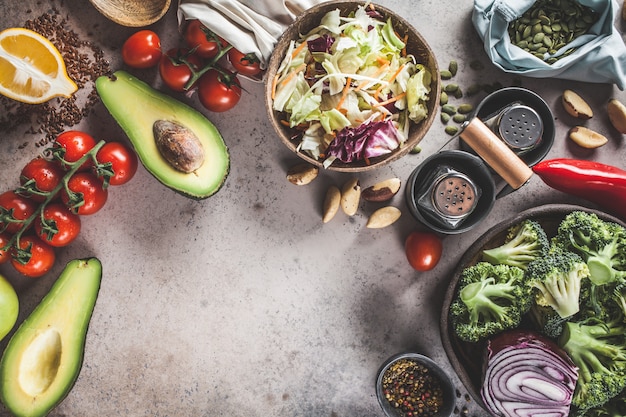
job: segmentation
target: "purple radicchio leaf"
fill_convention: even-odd
[[[393,124],[391,120],[384,120],[386,121],[366,122],[356,127],[347,127],[338,132],[336,136],[330,144],[326,152],[327,156],[333,156],[344,163],[369,159],[389,153],[399,146],[401,138],[397,129]]]
[[[316,52],[329,52],[334,42],[334,38],[325,34],[321,36],[312,40],[307,41],[307,47],[311,53]]]

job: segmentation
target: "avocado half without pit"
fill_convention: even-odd
[[[124,71],[118,71],[110,76],[101,76],[96,81],[96,89],[106,108],[127,135],[144,167],[165,186],[190,198],[203,199],[215,194],[222,186],[229,172],[230,164],[229,151],[219,131],[203,114],[191,107],[153,88],[144,82]]]
[[[87,332],[101,284],[102,268],[100,261],[94,258],[70,261],[45,297],[19,327],[9,341],[0,361],[0,399],[13,416],[20,417],[37,417],[46,415],[67,396],[79,375],[83,360]]]

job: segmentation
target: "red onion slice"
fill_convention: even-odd
[[[555,344],[544,337],[534,333],[516,330],[504,333],[490,340],[488,344],[486,364],[481,392],[486,407],[494,416],[513,417],[568,417],[571,401],[578,376],[577,369],[564,352]]]

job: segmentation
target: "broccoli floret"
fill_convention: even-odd
[[[590,280],[597,285],[602,285],[626,281],[626,229],[617,223],[602,220],[595,214],[582,211],[574,211],[567,215],[560,224],[556,235],[553,239],[552,244],[562,248],[579,254],[588,265],[590,272]]]
[[[572,402],[579,410],[586,410],[603,405],[626,389],[626,326],[622,316],[617,316],[607,320],[591,319],[580,322],[566,322],[558,344],[565,350],[579,370],[579,375]]]
[[[538,331],[548,337],[556,340],[561,335],[565,322],[569,319],[561,317],[551,306],[542,306],[534,303],[529,312],[529,317]]]
[[[572,316],[580,310],[579,300],[582,280],[589,277],[589,270],[587,265],[580,256],[572,252],[553,250],[548,255],[537,259],[530,263],[526,269],[527,283],[538,290],[536,296],[536,303],[543,306],[550,306],[563,318]]]
[[[504,265],[494,265],[487,262],[481,262],[466,268],[462,271],[457,292],[450,306],[450,319],[456,334],[462,341],[475,342],[505,330],[517,327],[521,321],[522,315],[528,311],[532,304],[532,288],[524,283],[524,272],[521,268]]]
[[[622,417],[626,416],[626,390],[620,394],[612,399],[607,403],[603,405],[587,411],[584,415],[590,417]]]
[[[527,265],[534,260],[545,255],[549,248],[550,243],[545,231],[537,221],[531,219],[527,219],[509,228],[504,243],[500,246],[482,251],[482,260],[495,264],[504,264],[521,268],[526,269]]]

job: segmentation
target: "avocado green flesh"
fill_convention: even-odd
[[[33,417],[44,416],[65,398],[73,386],[80,372],[82,365],[87,332],[100,287],[102,272],[101,262],[95,258],[71,260],[48,293],[30,315],[19,327],[10,340],[0,362],[0,400],[15,417]]]
[[[150,173],[166,186],[191,198],[200,199],[211,196],[221,188],[228,174],[230,161],[228,149],[216,127],[201,113],[189,106],[173,98],[154,89],[144,82],[123,71],[118,71],[111,77],[102,76],[96,80],[96,87],[101,99],[109,112],[125,132],[129,138],[141,162]],[[153,132],[153,123],[158,120],[165,120],[179,123],[192,131],[203,145],[205,160],[201,167],[191,173],[184,173],[175,169],[162,157],[157,148]]]

